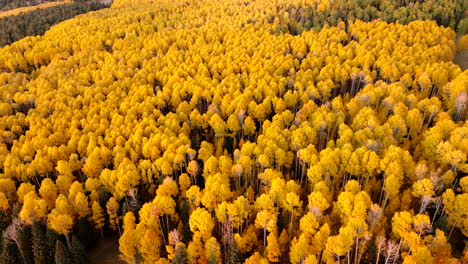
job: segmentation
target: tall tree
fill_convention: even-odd
[[[1,237],[3,237],[2,242],[2,253],[0,257],[0,263],[5,264],[19,264],[23,263],[23,261],[21,255],[17,246],[16,243],[4,236]]]
[[[88,264],[89,262],[89,258],[85,249],[85,248],[81,243],[79,239],[75,236],[73,236],[72,239],[72,246],[70,250],[71,255],[73,259],[74,263],[79,264]]]
[[[188,255],[187,250],[184,244],[183,243],[179,243],[176,248],[175,255],[172,261],[173,264],[187,264],[188,262]]]
[[[226,263],[229,264],[239,264],[243,263],[242,258],[242,254],[239,249],[239,248],[235,239],[231,239],[231,241],[228,245],[226,260]]]
[[[71,254],[67,247],[59,240],[56,241],[55,256],[55,264],[68,264],[73,263],[73,259]]]
[[[18,248],[19,246],[20,251],[23,256],[26,263],[34,263],[33,244],[31,238],[31,227],[29,226],[24,225],[17,229]]]
[[[31,227],[32,239],[32,243],[34,258],[34,263],[39,264],[45,264],[53,262],[53,259],[48,259],[48,252],[46,240],[46,235],[44,226],[39,222],[38,221],[34,221]]]

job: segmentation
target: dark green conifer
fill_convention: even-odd
[[[9,239],[4,236],[2,236],[2,251],[0,257],[0,263],[5,264],[22,264],[23,262],[20,251],[19,250],[15,242]]]
[[[34,263],[37,264],[46,264],[51,262],[49,261],[53,261],[52,259],[48,258],[48,252],[47,243],[45,243],[46,239],[45,229],[43,225],[39,222],[38,221],[34,221],[31,228],[32,238],[32,243],[34,259]]]
[[[66,246],[59,240],[56,241],[55,256],[55,264],[69,264],[73,263],[73,259],[70,252]]]
[[[26,225],[23,225],[16,228],[16,234],[18,247],[23,257],[25,263],[34,263],[33,246],[33,244],[31,238],[31,227],[30,227]]]
[[[188,254],[185,245],[181,244],[179,244],[176,248],[174,259],[172,261],[173,264],[187,264],[188,262]]]
[[[75,264],[87,264],[89,263],[89,259],[86,251],[85,248],[77,237],[73,236],[72,239],[72,243],[71,254]]]
[[[214,255],[210,255],[210,257],[208,259],[207,264],[218,264],[218,262],[215,256]]]
[[[226,259],[226,263],[229,264],[239,264],[243,263],[242,256],[242,255],[235,240],[236,239],[232,239],[230,244],[229,242],[228,246]]]

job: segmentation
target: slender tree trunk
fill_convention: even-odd
[[[292,233],[293,221],[293,211],[291,211],[290,220],[290,235]]]
[[[431,223],[433,224],[435,219],[440,207],[440,205],[441,204],[437,203],[436,208],[436,210],[432,219]]]
[[[69,237],[68,234],[65,234],[66,242],[69,250],[70,248],[71,250],[71,242]],[[25,263],[27,263],[26,261]]]
[[[457,223],[458,222],[455,222],[451,229],[451,230],[447,239],[448,240],[450,240],[450,238],[454,230]]]
[[[400,238],[400,239],[397,249],[395,253],[396,256],[392,263],[393,264],[396,262],[399,256],[399,252],[402,242],[403,238]]]
[[[165,237],[162,227],[161,222],[158,216],[157,218],[161,232],[161,235],[163,239],[164,245],[167,246],[166,239],[165,241]]]
[[[385,178],[384,180],[383,178],[383,181],[379,197],[379,204],[381,204],[384,191]]]
[[[379,262],[381,247],[381,245],[379,245],[377,253],[377,256],[375,264],[378,264]]]
[[[382,209],[386,209],[385,208],[388,198],[388,194],[386,191],[384,201],[383,202]]]
[[[356,246],[355,251],[354,262],[355,264],[358,263],[357,260],[358,255],[359,239],[357,235],[356,237]]]

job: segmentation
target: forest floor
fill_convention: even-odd
[[[90,255],[90,264],[121,264],[125,263],[119,258],[119,241],[118,243],[119,236],[117,235],[109,236],[111,235],[106,235],[103,239],[99,239],[95,247],[91,250]]]

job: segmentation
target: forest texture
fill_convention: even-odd
[[[0,13],[0,47],[3,47],[23,38],[29,36],[43,35],[51,26],[80,14],[108,7],[108,5],[92,1],[89,2],[52,2],[36,6],[21,8],[3,12]]]
[[[67,2],[48,2],[46,3],[40,4],[33,6],[29,6],[17,8],[10,10],[0,12],[0,19],[1,17],[17,15],[21,13],[26,13],[34,10],[39,9],[47,8],[59,5],[66,3]]]
[[[26,37],[0,50],[0,226],[3,231],[1,250],[3,263],[86,263],[85,249],[90,236],[102,237],[113,232],[120,235],[120,258],[128,263],[349,263],[404,264],[466,263],[468,259],[468,162],[468,73],[451,62],[457,49],[456,34],[464,18],[458,10],[446,21],[430,16],[443,9],[429,9],[420,20],[417,9],[429,5],[463,7],[463,1],[435,1],[413,2],[374,1],[382,19],[336,16],[336,21],[312,22],[307,17],[333,19],[329,16],[361,1],[237,0],[227,1],[203,0],[115,1],[112,7],[64,21],[40,36]],[[458,48],[466,47],[467,37],[461,37]],[[393,19],[398,15],[409,20]]]
[[[4,0],[0,0],[0,11],[6,11],[15,9],[19,8],[28,7],[45,4],[58,3],[60,3],[64,1],[50,0]]]

